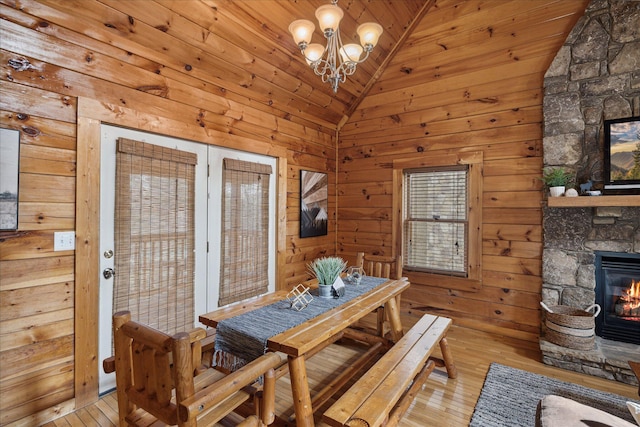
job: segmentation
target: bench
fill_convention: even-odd
[[[436,365],[446,367],[449,378],[456,378],[457,372],[446,339],[446,334],[452,323],[451,319],[426,314],[349,389],[323,414],[323,421],[331,426],[338,427],[346,426],[353,427],[361,427],[396,426]],[[430,357],[437,343],[440,347],[443,359]]]

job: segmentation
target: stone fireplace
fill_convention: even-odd
[[[544,116],[544,166],[563,166],[575,172],[578,184],[592,180],[596,189],[601,189],[603,182],[603,120],[640,115],[640,3],[620,0],[592,0],[586,9],[584,17],[577,23],[545,75]],[[622,206],[613,207],[602,206],[598,207],[543,208],[543,277],[542,300],[548,305],[565,305],[584,309],[596,302],[596,258],[600,252],[640,255],[640,207]],[[637,381],[627,362],[631,360],[640,361],[640,345],[597,336],[595,349],[586,351],[569,349],[545,341],[543,336],[540,342],[544,362],[555,366],[636,385]]]

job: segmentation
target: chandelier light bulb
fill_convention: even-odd
[[[349,44],[343,46],[340,50],[340,54],[344,62],[355,62],[359,61],[360,57],[363,52],[362,46],[353,43]]]
[[[344,15],[344,14],[341,8],[334,4],[324,5],[317,8],[315,14],[319,24],[320,29],[326,34],[328,30],[332,30],[329,33],[331,34],[337,30],[340,22]]]
[[[361,45],[366,49],[367,45],[371,45],[371,49],[377,45],[379,38],[383,31],[382,27],[378,23],[369,22],[360,25],[357,29],[358,37],[359,35]]]
[[[289,27],[289,30],[293,37],[295,43],[299,45],[302,43],[306,45],[310,43],[313,33],[315,29],[315,25],[311,21],[303,19],[292,21]]]
[[[306,60],[309,65],[311,65],[317,61],[320,60],[325,50],[325,47],[317,43],[313,43],[308,45],[304,51],[304,55]]]

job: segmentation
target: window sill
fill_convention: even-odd
[[[403,276],[407,277],[411,283],[449,289],[453,289],[474,292],[478,292],[482,287],[482,282],[476,279],[466,278],[419,272],[403,270]]]

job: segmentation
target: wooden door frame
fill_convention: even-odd
[[[78,98],[77,108],[76,211],[75,294],[75,338],[74,362],[75,366],[75,409],[81,408],[98,400],[98,372],[102,362],[98,359],[99,273],[100,201],[100,160],[101,124],[109,124],[170,136],[277,158],[276,237],[276,290],[284,287],[286,236],[287,154],[287,148],[274,146],[273,143],[233,135],[194,125],[196,118],[191,122],[180,121],[173,118],[150,114],[86,98]]]

